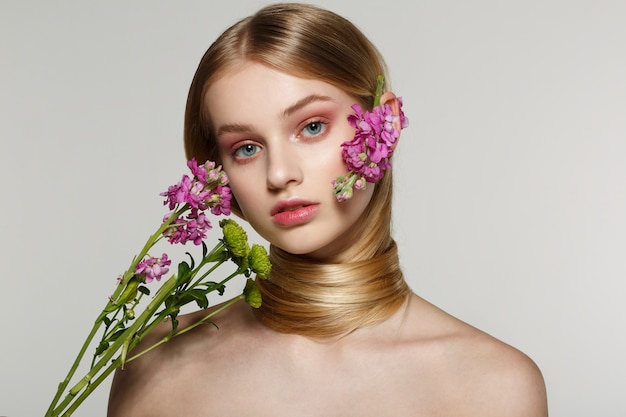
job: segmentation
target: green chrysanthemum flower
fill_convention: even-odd
[[[254,308],[258,308],[261,306],[262,302],[260,289],[259,289],[257,284],[254,280],[249,278],[246,283],[243,294],[244,294],[245,300],[247,304]]]
[[[235,221],[231,219],[223,219],[219,223],[223,230],[224,238],[224,242],[231,253],[234,257],[242,258],[247,257],[250,250],[248,242],[247,234],[243,228]]]
[[[269,276],[271,269],[271,265],[266,249],[262,246],[257,244],[253,244],[250,251],[249,256],[249,264],[251,269],[257,274],[259,278],[265,279]]]

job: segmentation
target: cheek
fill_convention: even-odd
[[[341,154],[341,147],[333,151],[333,157],[329,158],[328,165],[328,169],[331,169],[341,174],[345,173],[348,169],[346,164]]]
[[[374,191],[376,184],[368,183],[365,190],[355,190],[352,199],[338,204],[346,204],[350,205],[349,208],[353,216],[358,217],[363,213],[371,202]]]
[[[230,181],[229,185],[234,198],[235,199],[244,218],[250,223],[254,223],[254,218],[264,212],[263,203],[265,200],[262,195],[266,187],[264,178],[257,174],[242,175],[238,171],[237,174],[230,177]]]
[[[229,186],[234,197],[237,201],[241,209],[244,210],[246,205],[248,205],[248,201],[251,197],[250,192],[253,191],[249,189],[245,181],[239,181],[231,179]]]
[[[252,185],[250,179],[255,177],[253,176],[247,176],[243,173],[241,171],[240,167],[234,166],[226,161],[221,164],[229,179],[229,186],[234,199],[237,201],[239,208],[243,211],[246,204],[246,196],[248,196]]]
[[[342,148],[340,142],[339,144],[327,147],[324,151],[320,153],[313,158],[311,158],[315,163],[316,168],[321,172],[325,173],[326,175],[335,177],[346,173],[348,169],[346,164],[342,156]]]
[[[352,140],[354,136],[355,130],[349,126],[346,121],[346,128],[341,129],[340,133],[337,134],[337,138],[326,156],[326,163],[329,169],[333,169],[340,174],[344,174],[348,171],[346,163],[343,158],[342,153],[343,149],[342,145],[344,142]]]

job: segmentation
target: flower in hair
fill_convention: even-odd
[[[374,108],[370,111],[364,111],[358,103],[351,106],[354,112],[348,116],[348,123],[356,129],[353,139],[342,143],[342,156],[348,168],[349,172],[333,181],[334,194],[338,201],[344,201],[351,198],[353,194],[353,189],[366,189],[366,183],[376,183],[382,179],[386,171],[391,168],[391,158],[401,132],[393,126],[398,120],[402,129],[408,126],[408,121],[402,110],[402,99],[398,97],[399,114],[395,115],[390,105],[380,103],[384,81],[384,77],[379,75],[374,104]]]

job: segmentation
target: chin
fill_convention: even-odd
[[[282,246],[276,245],[276,246],[289,253],[293,255],[297,255],[308,256],[314,257],[314,255],[317,251],[316,249],[312,248],[295,247],[287,245],[288,246]]]
[[[308,245],[307,246],[297,245],[285,245],[275,244],[273,245],[292,255],[301,256],[318,259],[326,258],[335,254],[335,252],[325,247],[312,246]]]

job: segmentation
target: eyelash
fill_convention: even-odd
[[[256,144],[252,143],[246,143],[234,149],[232,153],[233,157],[238,160],[245,160],[249,159],[253,157],[258,153],[260,146]],[[255,147],[255,153],[251,155],[247,156],[242,156],[241,153],[246,147]]]
[[[298,135],[298,137],[304,136],[308,138],[312,138],[317,137],[325,133],[327,128],[328,128],[328,123],[320,119],[316,119],[314,120],[308,121],[300,131]],[[312,125],[320,125],[321,132],[310,134],[305,134],[305,130]]]
[[[306,123],[299,132],[298,137],[305,137],[306,139],[315,138],[325,133],[328,127],[328,122],[326,122],[321,119],[314,119]],[[245,162],[253,158],[260,150],[261,146],[257,144],[253,143],[245,143],[241,145],[236,147],[232,152],[233,158],[240,162]],[[317,133],[307,134],[305,130],[313,125],[319,125],[321,130]],[[240,154],[248,147],[254,147],[255,151],[254,154],[246,156]]]

